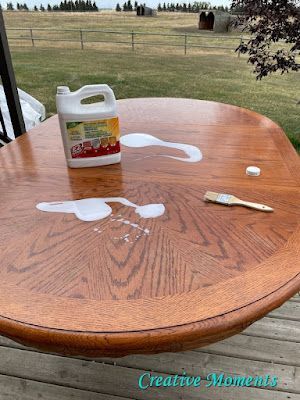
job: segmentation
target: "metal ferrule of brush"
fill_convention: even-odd
[[[216,197],[216,202],[227,205],[229,204],[229,201],[232,196],[233,195],[227,194],[218,194],[217,199]]]

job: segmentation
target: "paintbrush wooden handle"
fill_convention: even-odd
[[[270,207],[263,204],[255,203],[241,200],[241,199],[236,198],[231,204],[235,205],[239,205],[243,206],[257,210],[267,212],[273,212],[273,209]]]

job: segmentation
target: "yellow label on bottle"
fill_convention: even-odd
[[[74,121],[66,122],[66,127],[69,147],[72,158],[78,158],[95,157],[112,154],[120,153],[120,135],[119,122],[117,116],[111,119],[88,121]]]

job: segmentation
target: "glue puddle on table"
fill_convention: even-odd
[[[37,209],[47,212],[74,213],[79,220],[86,221],[94,221],[106,218],[112,213],[112,208],[106,203],[111,202],[117,202],[127,206],[135,208],[135,212],[142,218],[156,218],[164,214],[165,210],[165,206],[162,204],[149,204],[141,206],[134,204],[125,198],[117,197],[112,197],[110,198],[90,198],[72,201],[43,202],[36,205]]]
[[[112,214],[112,208],[106,203],[111,202],[117,202],[127,206],[135,208],[135,212],[142,218],[146,219],[159,217],[164,214],[165,210],[164,204],[149,204],[141,206],[134,204],[125,198],[117,197],[110,198],[90,198],[72,201],[46,202],[40,203],[36,205],[36,208],[42,211],[48,212],[71,213],[75,214],[77,218],[83,221],[95,221],[104,219]],[[142,234],[149,235],[150,231],[146,228],[142,228],[139,224],[133,223],[119,215],[117,218],[110,218],[111,221],[121,222],[123,224],[128,225],[140,231],[135,239],[138,239]],[[125,242],[130,242],[129,233],[124,236],[119,238],[125,240]],[[99,227],[93,230],[98,233],[102,233]]]
[[[159,146],[181,150],[189,157],[179,157],[163,154],[159,154],[155,155],[147,156],[145,158],[157,156],[165,157],[185,162],[193,163],[198,162],[202,159],[202,154],[199,148],[195,146],[187,144],[164,141],[152,135],[147,134],[143,133],[132,133],[120,137],[120,142],[121,144],[128,147],[139,148],[151,146]]]

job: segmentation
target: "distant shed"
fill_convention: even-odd
[[[232,15],[227,12],[222,11],[218,10],[200,10],[199,17],[199,30],[213,30],[214,32],[221,33],[228,32],[231,23],[234,18]]]
[[[156,15],[156,11],[153,9],[149,7],[143,5],[139,5],[136,10],[137,14],[137,16],[154,16]]]

